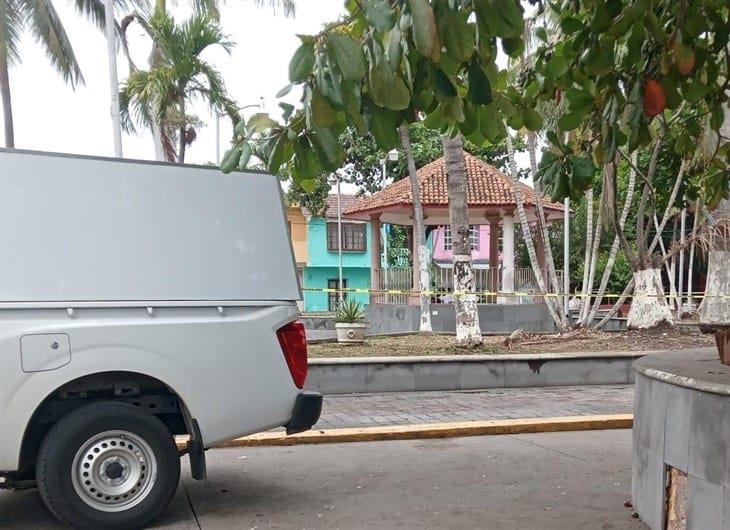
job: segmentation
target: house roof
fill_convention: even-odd
[[[329,194],[327,200],[327,207],[325,217],[329,219],[337,218],[337,209],[338,205],[337,194]],[[346,211],[357,203],[360,197],[350,194],[341,194],[340,198],[340,202],[342,210],[342,214],[344,215]],[[310,216],[311,212],[306,208],[302,206],[302,213],[306,216]]]
[[[516,205],[509,177],[493,166],[465,151],[464,155],[467,177],[467,198],[469,207],[513,209]],[[356,214],[375,213],[399,206],[412,206],[412,197],[410,184],[407,178],[393,183],[373,195],[357,199],[350,207],[344,209],[345,216],[360,217]],[[421,201],[425,211],[430,207],[438,207],[442,208],[448,204],[447,182],[444,157],[422,167],[417,173],[421,191]],[[523,183],[518,184],[523,193],[525,206],[535,208],[535,193],[533,188]],[[563,212],[563,204],[553,202],[544,197],[541,202],[546,209]]]

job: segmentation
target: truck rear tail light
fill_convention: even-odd
[[[296,321],[284,326],[277,331],[277,336],[295,385],[302,390],[307,374],[308,368],[306,335],[304,326],[302,322]]]

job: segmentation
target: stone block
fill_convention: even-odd
[[[367,365],[367,373],[365,377],[364,388],[363,392],[386,392],[395,391],[399,392],[410,391],[415,391],[416,387],[416,377],[413,365],[405,364],[374,364],[372,365]]]
[[[505,386],[504,364],[500,362],[470,362],[466,363],[462,363],[460,373],[460,388],[465,390],[470,389],[500,388]]]
[[[663,385],[666,395],[665,449],[664,454],[664,459],[667,464],[686,472],[688,471],[689,443],[691,408],[694,391],[686,388],[672,385]]]
[[[722,528],[723,522],[723,498],[724,488],[701,479],[690,474],[688,480],[688,493],[687,530],[703,530],[718,529]]]
[[[692,402],[690,418],[689,461],[688,471],[690,475],[720,486],[724,484],[726,473],[727,441],[730,440],[730,419],[726,414],[728,409],[723,405],[728,398],[704,392],[695,392]]]
[[[363,364],[359,365],[350,364],[346,365],[310,365],[305,385],[306,389],[320,392],[324,394],[336,394],[351,393],[365,388],[368,365]]]
[[[423,391],[447,389],[460,389],[460,362],[440,362],[438,363],[420,363],[414,366],[415,378],[415,391]]]

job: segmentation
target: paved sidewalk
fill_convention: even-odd
[[[325,395],[322,416],[315,428],[325,429],[355,427],[365,427],[506,419],[629,413],[633,411],[633,385],[591,385],[587,386],[535,388],[515,388],[472,391],[445,391],[341,395]]]

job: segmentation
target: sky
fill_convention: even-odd
[[[17,148],[103,156],[113,156],[113,140],[110,113],[110,89],[105,37],[91,22],[77,14],[69,0],[54,0],[55,5],[70,37],[86,83],[74,89],[56,73],[39,45],[27,34],[23,37],[20,48],[22,63],[11,67],[10,79]],[[203,57],[218,68],[226,82],[230,94],[241,106],[258,104],[263,96],[265,108],[273,113],[278,109],[275,94],[288,83],[288,62],[299,44],[298,34],[317,33],[324,23],[336,20],[342,10],[343,0],[316,0],[316,10],[304,8],[315,2],[300,0],[300,7],[293,19],[265,8],[256,8],[251,0],[229,1],[222,7],[221,18],[222,29],[236,45],[230,56],[220,48],[207,50]],[[205,124],[189,149],[186,161],[193,163],[214,162],[216,157],[215,121],[207,105],[198,103],[193,111]],[[123,135],[123,153],[125,158],[155,159],[151,134],[140,130],[138,135]],[[139,26],[133,26],[129,33],[132,56],[138,67],[145,67],[151,44]],[[177,20],[183,20],[191,14],[187,0],[172,1],[170,11]],[[221,151],[225,153],[231,134],[230,122],[225,117],[221,122]],[[118,55],[119,80],[123,83],[128,73],[126,58]],[[257,112],[247,108],[246,113]]]
[[[110,89],[105,39],[103,33],[88,20],[77,14],[70,0],[54,0],[55,5],[70,37],[86,83],[73,89],[56,73],[39,45],[26,33],[22,39],[20,49],[22,62],[11,67],[10,79],[17,148],[90,155],[113,156],[113,140],[110,113]],[[241,106],[255,106],[263,102],[264,110],[276,115],[279,110],[275,94],[288,83],[288,63],[299,44],[298,34],[314,34],[326,23],[335,20],[343,13],[343,0],[299,0],[296,16],[289,18],[268,8],[256,8],[252,0],[228,0],[221,9],[221,23],[224,33],[236,44],[230,55],[219,47],[206,50],[203,56],[221,72],[231,96]],[[192,110],[204,124],[197,132],[197,139],[188,147],[186,161],[192,163],[216,163],[215,117],[204,103],[200,102]],[[151,133],[141,128],[137,134],[123,134],[123,157],[136,159],[155,159]],[[134,62],[141,68],[146,65],[151,43],[140,26],[132,25],[127,33]],[[171,0],[170,11],[179,22],[192,14],[187,0]],[[232,130],[228,118],[221,118],[220,154],[227,149]],[[118,54],[118,80],[123,83],[128,73],[127,60]],[[293,92],[286,98],[294,103],[299,96]],[[258,111],[257,107],[242,111],[247,115]],[[356,191],[347,184],[342,191],[349,193]],[[522,165],[527,162],[520,156],[517,162]],[[116,13],[117,20],[125,13]]]

